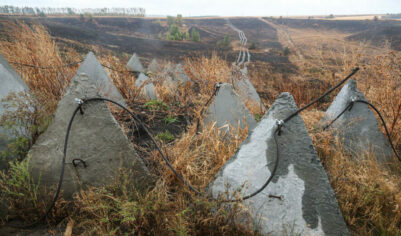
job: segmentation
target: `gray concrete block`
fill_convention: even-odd
[[[373,153],[378,161],[385,162],[393,158],[394,159],[392,150],[386,138],[380,130],[378,125],[379,125],[374,113],[367,104],[355,103],[351,110],[346,111],[338,120],[333,123],[332,128],[335,129],[335,133],[344,143],[344,148],[356,157],[361,154],[368,153]],[[364,95],[357,89],[357,83],[353,80],[349,80],[341,90],[326,112],[325,118],[323,119],[324,123],[329,122],[336,117],[346,108],[353,98],[361,100],[367,101]]]
[[[4,112],[11,111],[4,108],[2,100],[8,97],[12,93],[17,94],[21,92],[29,92],[29,89],[25,83],[22,79],[17,73],[9,64],[5,58],[0,54],[0,118],[6,113]],[[7,145],[15,138],[15,134],[14,134],[4,127],[0,127],[0,151],[3,151],[7,149]],[[0,160],[0,170],[5,169],[7,165],[6,160]]]
[[[144,86],[142,91],[144,96],[145,96],[145,98],[152,100],[157,100],[157,96],[158,97],[156,89],[154,85],[152,84],[154,83],[149,83]]]
[[[260,106],[261,112],[265,111],[266,110],[255,88],[248,78],[247,73],[247,69],[246,67],[241,70],[240,69],[241,74],[241,78],[234,78],[233,80],[233,84],[236,91],[241,98],[241,99],[244,103],[245,104],[249,104],[255,106]]]
[[[205,114],[203,121],[204,125],[209,126],[207,125],[216,123],[217,128],[221,128],[226,131],[230,130],[229,129],[228,125],[236,129],[237,127],[245,128],[245,124],[244,121],[246,120],[249,132],[256,126],[256,122],[253,116],[245,106],[242,102],[240,98],[236,93],[233,88],[231,84],[224,83],[220,85],[220,88],[217,94],[208,108]]]
[[[277,171],[272,181],[263,191],[250,199],[246,200],[245,204],[249,206],[250,216],[253,223],[252,228],[263,235],[350,235],[339,208],[334,192],[331,187],[327,176],[318,158],[301,116],[298,115],[282,126],[282,133],[278,137],[279,155],[279,162]],[[271,175],[276,158],[276,146],[273,135],[277,126],[276,121],[283,120],[298,109],[290,93],[282,93],[255,128],[251,132],[247,139],[243,142],[235,155],[222,167],[209,187],[210,192],[215,198],[226,191],[231,194],[237,189],[241,189],[241,186],[245,186],[240,194],[244,196],[254,192],[259,189]]]
[[[77,70],[77,74],[85,73],[95,84],[98,89],[101,96],[114,100],[126,106],[126,104],[124,99],[118,90],[115,86],[113,82],[107,74],[100,63],[92,52],[89,52],[83,62]],[[77,75],[72,79],[74,80]]]
[[[136,87],[141,87],[145,82],[149,81],[149,77],[147,77],[144,73],[140,73],[138,77],[135,82]]]
[[[149,65],[147,69],[148,72],[152,72],[155,73],[160,71],[161,70],[161,66],[159,64],[156,59],[153,59]]]
[[[104,102],[91,102],[83,105],[85,115],[78,113],[73,123],[69,139],[65,170],[64,181],[62,186],[63,196],[69,200],[74,193],[89,186],[101,186],[112,183],[121,167],[132,171],[133,175],[131,182],[139,191],[143,191],[154,185],[152,178],[141,158],[136,153],[129,141],[112,115]],[[70,119],[77,106],[74,98],[98,97],[98,90],[92,79],[84,74],[76,76],[58,105],[54,120],[45,133],[41,135],[29,152],[30,162],[30,173],[36,181],[40,180],[40,187],[53,190],[56,186],[60,177],[66,131]],[[84,160],[87,164],[87,169],[80,163],[76,168],[72,164],[72,160],[76,158]]]
[[[126,68],[129,70],[127,71],[142,73],[140,72],[144,73],[145,71],[142,64],[139,59],[139,58],[136,53],[134,53],[128,62],[126,66]]]

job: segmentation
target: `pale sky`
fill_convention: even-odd
[[[0,5],[28,6],[33,7],[71,7],[75,8],[130,7],[139,7],[146,8],[146,15],[175,15],[179,12],[185,16],[215,15],[224,16],[284,16],[301,15],[356,14],[372,14],[395,13],[401,13],[401,0],[156,0],[130,0],[126,1],[122,0],[56,0],[0,0]]]

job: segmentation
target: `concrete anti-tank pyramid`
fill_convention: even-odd
[[[256,125],[256,122],[253,116],[250,112],[245,106],[242,102],[240,98],[236,93],[233,88],[231,84],[225,83],[224,84],[220,84],[220,88],[206,112],[203,121],[204,125],[208,125],[216,122],[217,128],[225,126],[224,130],[228,131],[227,125],[229,125],[236,129],[239,125],[242,130],[245,126],[244,119],[246,119],[247,126],[249,131],[253,129]]]
[[[281,135],[277,137],[278,141],[279,155],[278,169],[272,181],[264,190],[255,196],[245,201],[249,209],[252,224],[246,224],[263,235],[287,235],[289,231],[297,235],[350,235],[339,208],[334,192],[331,187],[327,176],[318,158],[315,150],[301,117],[298,115],[283,125]],[[241,145],[236,154],[222,167],[209,187],[210,193],[216,198],[227,190],[231,194],[236,190],[246,186],[240,194],[244,196],[254,192],[262,187],[271,174],[276,160],[276,146],[273,135],[277,126],[276,121],[284,119],[298,109],[290,93],[282,93],[248,137]]]
[[[29,92],[29,89],[25,83],[22,79],[17,73],[9,64],[5,58],[0,54],[0,119],[6,111],[1,101],[6,98],[12,93]],[[14,137],[14,135],[10,131],[3,127],[0,127],[0,151],[6,150],[7,146]],[[0,157],[0,171],[6,167],[6,163]]]
[[[85,73],[95,84],[101,96],[114,100],[118,102],[123,105],[126,105],[125,101],[120,93],[100,63],[92,52],[89,52],[83,62],[77,70],[77,74]]]
[[[143,67],[141,62],[140,62],[139,58],[136,53],[134,53],[128,62],[126,66],[128,70],[128,71],[140,73],[144,73],[145,71]]]
[[[161,70],[161,66],[159,64],[156,59],[153,59],[149,65],[147,69],[148,72],[152,72],[155,73],[160,71]]]
[[[393,154],[388,142],[384,135],[379,129],[377,120],[374,113],[367,104],[355,103],[350,111],[349,109],[333,123],[331,127],[335,129],[335,134],[339,136],[344,143],[344,147],[355,157],[361,154],[369,153],[373,153],[378,161],[385,162],[393,158]],[[356,81],[350,80],[341,90],[326,112],[326,115],[324,119],[325,122],[329,122],[336,117],[346,108],[353,98],[361,100],[367,101],[365,97],[357,88]]]
[[[112,115],[104,102],[92,102],[83,105],[84,114],[77,114],[71,129],[66,162],[64,181],[62,187],[64,197],[69,198],[82,187],[93,186],[101,186],[105,184],[112,183],[121,167],[132,171],[132,184],[142,191],[152,186],[153,181],[151,176],[143,162],[138,156],[129,141]],[[73,112],[77,106],[75,98],[95,97],[99,96],[97,87],[91,78],[84,74],[80,74],[75,76],[65,94],[58,105],[54,120],[45,133],[41,135],[28,154],[30,158],[30,172],[36,181],[40,178],[40,187],[52,188],[56,186],[59,180],[63,155],[63,150],[67,126]],[[72,163],[72,159],[81,159],[87,163],[86,169],[81,162],[75,168]]]

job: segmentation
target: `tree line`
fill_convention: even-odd
[[[0,14],[11,14],[32,15],[36,15],[40,16],[47,15],[73,15],[90,14],[99,16],[108,15],[114,15],[119,16],[123,15],[136,16],[144,17],[147,11],[143,8],[84,8],[82,9],[65,7],[63,8],[41,7],[42,8],[36,7],[20,7],[8,5],[4,5],[0,7]]]

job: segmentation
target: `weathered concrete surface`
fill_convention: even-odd
[[[157,96],[158,97],[156,89],[154,85],[152,84],[154,83],[148,83],[150,84],[146,84],[143,88],[142,92],[145,97],[145,98],[153,100],[157,100]]]
[[[93,80],[95,84],[99,91],[99,94],[103,97],[109,98],[118,102],[124,105],[126,104],[124,99],[110,78],[105,71],[100,63],[92,52],[89,52],[83,62],[77,70],[77,74],[85,73],[89,78]]]
[[[186,74],[181,64],[177,64],[175,70],[175,79],[178,80],[179,83],[186,83],[191,81],[191,80]]]
[[[8,97],[12,93],[29,92],[29,89],[25,83],[22,79],[17,73],[9,64],[5,58],[0,54],[0,119],[4,115],[6,111],[3,105],[2,100]],[[14,134],[12,134],[9,130],[4,127],[0,127],[0,151],[6,150],[7,146],[11,140],[15,138]],[[0,159],[0,170],[5,169],[7,165],[6,160]]]
[[[120,168],[125,168],[133,172],[132,184],[141,191],[151,187],[153,183],[152,178],[143,162],[138,156],[104,102],[92,102],[83,106],[85,115],[77,114],[71,129],[66,162],[64,181],[62,187],[64,193],[64,197],[69,198],[82,187],[93,186],[98,186],[113,183],[114,179]],[[45,133],[41,135],[28,154],[30,158],[30,172],[36,181],[40,178],[40,185],[47,188],[55,187],[59,181],[64,144],[67,126],[73,112],[76,108],[75,98],[98,97],[97,89],[93,81],[84,74],[80,74],[73,79],[63,98],[59,103],[53,122],[49,127]],[[83,160],[88,164],[87,168],[83,167],[82,163],[75,168],[71,163],[76,157]]]
[[[149,80],[149,76],[148,78],[144,73],[140,73],[138,77],[135,82],[135,85],[138,87],[142,86],[143,84]]]
[[[20,85],[20,87],[24,88],[24,90],[29,90],[29,89],[23,80],[19,75],[3,56],[0,53],[0,64],[11,74],[14,79],[16,83]],[[1,85],[3,85],[3,80],[1,80]]]
[[[145,71],[142,64],[139,59],[139,58],[136,53],[134,53],[128,62],[126,66],[126,68],[129,70],[127,71],[142,73],[140,72],[144,73]]]
[[[161,66],[159,64],[156,59],[153,59],[149,65],[147,69],[148,72],[152,72],[155,73],[160,71],[161,70]]]
[[[261,110],[262,113],[266,110],[256,90],[253,85],[248,78],[247,73],[247,69],[246,67],[240,70],[241,76],[241,78],[234,78],[233,80],[233,84],[236,91],[241,98],[245,105],[246,104],[253,106],[259,106]]]
[[[279,154],[279,166],[272,182],[260,193],[250,199],[246,200],[245,204],[249,204],[254,229],[265,235],[349,235],[347,228],[337,203],[335,195],[331,187],[326,174],[318,158],[301,116],[296,116],[283,126],[281,134],[278,138]],[[215,179],[209,186],[209,190],[215,198],[227,190],[232,193],[243,185],[247,187],[240,193],[244,196],[254,192],[262,186],[270,176],[276,159],[276,147],[273,135],[276,128],[276,119],[282,120],[298,109],[290,93],[282,93],[248,137],[241,145],[237,152],[223,167],[217,174]],[[281,196],[281,200],[268,195]]]
[[[344,147],[355,157],[361,154],[369,153],[373,153],[377,160],[385,162],[393,158],[393,153],[386,138],[379,129],[377,120],[374,113],[367,104],[355,103],[351,110],[346,111],[337,121],[333,123],[332,128],[336,129],[335,135],[336,133],[344,143]],[[356,81],[350,79],[341,90],[326,112],[326,115],[324,119],[325,122],[329,122],[344,110],[354,97],[355,99],[367,101],[365,97],[357,88]]]
[[[234,90],[231,84],[224,83],[219,86],[221,86],[217,94],[214,98],[212,102],[206,112],[203,121],[204,125],[207,125],[215,123],[218,128],[222,128],[226,131],[230,130],[227,124],[236,129],[238,127],[245,128],[245,119],[249,131],[253,129],[256,125],[256,121],[252,115],[242,102],[241,100]]]

